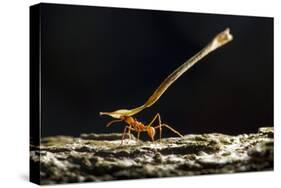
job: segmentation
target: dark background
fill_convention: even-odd
[[[175,82],[151,108],[147,109],[136,115],[138,120],[148,124],[158,111],[162,117],[162,121],[170,125],[184,134],[214,132],[233,134],[256,132],[259,126],[273,126],[273,18],[173,12],[111,8],[46,4],[41,4],[42,68],[42,136],[63,134],[76,136],[82,133],[91,133],[122,132],[124,127],[123,123],[115,124],[108,129],[104,125],[113,119],[105,116],[99,116],[99,111],[112,111],[125,108],[129,109],[143,104],[163,80],[168,75],[186,60],[197,52],[209,42],[215,34],[229,27],[234,36],[234,41],[207,56]],[[165,129],[164,136],[170,136],[174,135]]]

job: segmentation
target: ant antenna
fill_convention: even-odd
[[[106,127],[108,127],[112,125],[114,123],[120,122],[124,120],[112,120],[114,121],[110,121],[110,122],[106,124]]]

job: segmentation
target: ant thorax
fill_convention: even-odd
[[[138,121],[134,118],[130,116],[125,116],[124,119],[125,122],[129,125],[137,129],[144,129],[145,127],[142,123]]]

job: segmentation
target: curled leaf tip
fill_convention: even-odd
[[[220,47],[233,40],[233,36],[230,32],[230,28],[226,28],[226,29],[215,36],[211,44],[211,51],[216,49]]]

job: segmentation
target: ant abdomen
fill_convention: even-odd
[[[152,127],[147,127],[147,133],[149,137],[150,137],[152,141],[154,141],[155,131],[156,130]]]

